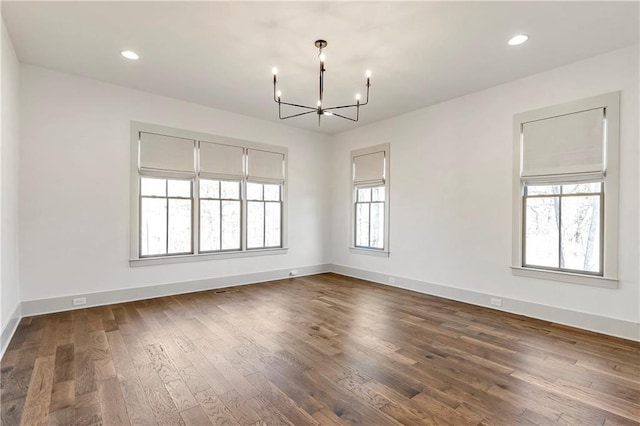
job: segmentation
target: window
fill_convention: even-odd
[[[210,257],[255,254],[266,249],[284,249],[286,241],[286,230],[284,218],[286,149],[244,141],[132,122],[132,169],[134,178],[132,182],[132,265],[141,261],[154,263]]]
[[[603,184],[599,182],[583,184],[538,186],[525,184],[524,203],[524,266],[555,269],[563,271],[602,275],[602,248],[600,244],[602,240],[601,212],[603,199]]]
[[[262,184],[248,182],[247,187],[247,249],[259,248],[280,247],[281,215],[282,209],[281,194],[281,186],[273,184]]]
[[[191,253],[192,244],[191,233],[192,220],[192,180],[184,180],[149,178],[142,177],[141,182],[141,210],[140,221],[141,225],[140,236],[141,256]]]
[[[353,211],[352,229],[353,241],[353,251],[363,253],[388,255],[389,226],[388,222],[389,212],[388,198],[389,188],[389,143],[357,151],[351,152]]]
[[[549,108],[516,115],[514,119],[514,226],[513,272],[519,275],[615,288],[617,276],[617,210],[618,188],[618,115],[619,93],[612,93]]]
[[[384,248],[384,219],[385,197],[385,186],[377,186],[373,187],[356,187],[356,220],[355,247],[382,249]]]
[[[227,181],[200,179],[200,253],[228,250],[239,250],[241,246],[241,181]]]

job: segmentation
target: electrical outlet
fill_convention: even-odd
[[[394,277],[389,277],[388,280],[390,283],[394,283],[396,282],[396,278]]]
[[[298,275],[298,270],[296,269],[292,270],[291,270],[289,274],[290,276],[294,276]]]
[[[72,299],[72,302],[73,306],[77,306],[84,305],[87,303],[86,297],[82,297],[80,298],[76,298]]]
[[[491,305],[501,307],[502,305],[502,299],[498,298],[491,298]]]

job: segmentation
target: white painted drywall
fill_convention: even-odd
[[[0,103],[1,111],[0,174],[0,293],[1,300],[0,307],[1,332],[12,324],[12,317],[19,308],[20,298],[18,252],[18,185],[19,121],[19,64],[10,38],[3,20],[1,26],[1,99]]]
[[[640,312],[639,273],[638,173],[639,155],[639,87],[638,46],[636,45],[479,92],[335,136],[332,142],[333,181],[332,218],[332,263],[471,291],[639,323]],[[513,276],[509,268],[511,263],[512,118],[514,114],[621,89],[620,194],[619,289],[607,289]],[[390,257],[386,259],[350,253],[348,249],[350,208],[349,155],[351,150],[387,142],[391,143],[391,165]]]
[[[321,264],[326,263],[324,250],[327,232],[328,174],[325,167],[330,152],[326,136],[273,123],[28,65],[21,64],[21,76],[20,251],[22,301],[155,285]],[[129,266],[130,120],[226,136],[288,147],[289,158],[288,199],[289,250],[287,254],[133,268]]]

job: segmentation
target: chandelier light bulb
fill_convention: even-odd
[[[280,98],[282,94],[282,93],[279,89],[277,92],[277,97]]]
[[[277,75],[278,71],[279,70],[275,67],[273,67],[272,70],[273,75]]]
[[[322,53],[319,56],[319,58],[321,62],[325,62],[326,58],[326,54]]]
[[[527,35],[523,34],[518,34],[510,39],[507,44],[511,46],[516,46],[521,44],[527,41],[529,37]]]
[[[317,102],[317,106],[319,107],[323,104],[322,103],[319,99]]]
[[[371,76],[371,72],[370,70],[366,70],[365,74],[367,78],[370,78]]]
[[[360,93],[357,93],[355,96],[355,98],[358,102],[361,98],[361,97]]]
[[[137,60],[139,59],[139,55],[134,52],[129,50],[126,50],[121,52],[121,55],[126,58],[132,60]]]

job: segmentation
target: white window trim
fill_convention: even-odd
[[[223,259],[282,254],[287,253],[288,249],[287,203],[288,187],[288,149],[284,147],[265,144],[187,130],[134,121],[131,121],[130,136],[131,140],[130,193],[130,266],[146,266]],[[195,197],[199,189],[197,184],[198,180],[194,178],[193,191],[194,199],[192,211],[193,239],[192,237],[193,254],[179,255],[171,255],[139,257],[139,224],[140,176],[138,164],[138,144],[140,132],[154,133],[163,135],[209,142],[224,138],[224,144],[246,148],[280,153],[284,154],[284,181],[282,185],[282,202],[281,225],[282,235],[281,248],[246,249],[246,230],[241,228],[241,249],[237,251],[209,252],[199,253],[199,207]],[[246,224],[246,201],[243,194],[242,223]],[[246,193],[244,181],[246,177],[241,181],[242,192]],[[163,174],[165,178],[170,178],[170,173]]]
[[[514,275],[608,288],[618,288],[618,227],[619,171],[619,119],[620,92],[613,92],[567,103],[516,114],[513,123],[513,145],[512,242],[512,261],[511,270]],[[523,124],[529,122],[587,110],[597,108],[606,108],[606,130],[604,196],[604,213],[603,276],[598,276],[560,271],[543,270],[524,266],[522,256],[523,248],[523,196],[524,186],[520,178],[521,156],[521,134]]]
[[[349,227],[350,231],[350,241],[349,252],[356,254],[361,254],[380,257],[390,257],[389,243],[390,231],[389,233],[390,222],[390,143],[386,143],[353,151],[351,153],[349,166],[350,168],[350,191],[351,195],[350,200],[350,223]],[[353,171],[354,158],[360,156],[374,153],[382,151],[385,153],[384,176],[383,182],[385,189],[385,205],[384,212],[385,216],[384,225],[384,246],[382,249],[359,247],[355,246],[355,187]],[[372,185],[358,185],[361,186],[374,186]]]

